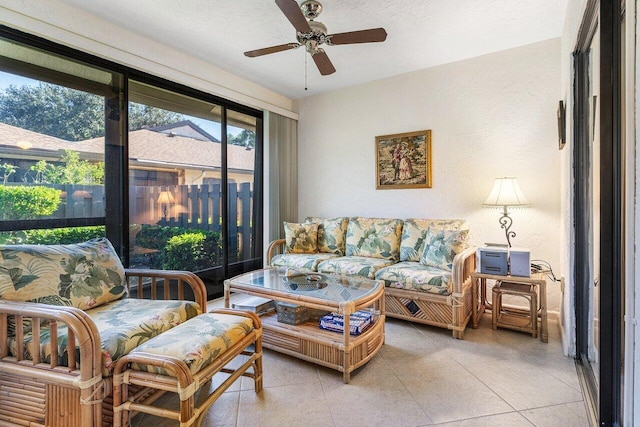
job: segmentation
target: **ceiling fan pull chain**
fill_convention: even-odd
[[[307,56],[306,54],[304,55],[305,59],[305,91],[307,91]]]

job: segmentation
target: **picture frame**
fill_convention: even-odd
[[[564,103],[561,99],[559,102],[557,113],[558,138],[558,143],[559,151],[563,149],[566,143],[566,111]]]
[[[422,130],[420,131],[378,136],[375,137],[376,164],[376,189],[399,189],[432,188],[432,165],[431,130]]]

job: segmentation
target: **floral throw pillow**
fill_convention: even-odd
[[[318,223],[302,223],[304,224],[284,222],[285,237],[286,243],[286,253],[313,253],[317,252],[318,227]]]
[[[119,258],[110,242],[105,238],[98,238],[83,243],[62,245],[0,245],[0,299],[37,302],[46,304],[71,306],[84,310],[118,299],[126,294],[125,272]]]
[[[467,237],[470,230],[451,230],[435,229],[430,226],[426,233],[424,250],[420,259],[420,263],[424,265],[451,271],[454,257],[465,249],[467,245]]]
[[[340,217],[327,219],[312,217],[307,217],[305,220],[306,223],[318,223],[318,252],[323,253],[334,253],[344,257],[345,251],[345,237],[347,230],[347,226],[349,221],[349,217]]]

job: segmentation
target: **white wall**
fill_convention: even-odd
[[[560,153],[557,146],[557,128],[556,113],[560,91],[560,38],[547,41],[301,99],[299,103],[299,219],[309,215],[330,217],[342,215],[410,218],[463,218],[470,222],[474,243],[504,242],[504,233],[498,223],[500,211],[481,208],[496,177],[515,176],[533,208],[513,212],[513,229],[517,234],[512,244],[532,248],[532,257],[549,261],[558,276],[563,275],[560,253]],[[421,130],[432,129],[433,163],[433,189],[375,190],[375,136]],[[559,284],[550,284],[548,306],[551,311],[558,311],[560,306]]]

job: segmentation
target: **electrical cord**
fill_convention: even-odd
[[[555,275],[549,262],[544,260],[540,260],[536,259],[537,260],[531,260],[531,268],[532,272],[545,274],[549,279],[555,282],[560,281]]]

